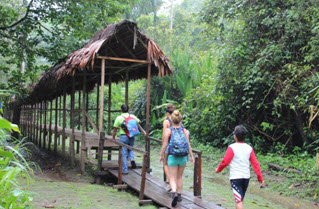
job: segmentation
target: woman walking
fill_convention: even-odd
[[[164,153],[168,146],[168,154],[167,161],[169,173],[169,182],[171,187],[172,193],[172,197],[173,199],[171,204],[173,208],[176,206],[178,201],[182,201],[181,194],[183,186],[183,178],[182,178],[185,167],[188,160],[188,156],[190,153],[190,161],[192,165],[194,161],[192,150],[189,140],[189,136],[186,130],[181,126],[182,116],[178,110],[175,110],[171,116],[172,123],[172,127],[168,128],[164,131],[162,148],[160,154],[160,162],[162,162],[164,158]]]
[[[164,121],[163,122],[162,142],[162,146],[163,145],[165,132],[168,128],[172,127],[173,123],[172,122],[171,115],[175,109],[174,105],[170,104],[168,104],[165,109],[166,117]],[[163,162],[164,172],[167,178],[167,182],[169,183],[169,170],[167,162],[168,145],[167,147],[164,154]],[[169,192],[171,191],[171,187],[168,191]]]

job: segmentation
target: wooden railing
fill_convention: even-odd
[[[144,199],[146,180],[147,160],[148,156],[147,152],[144,151],[122,143],[118,141],[118,137],[116,140],[109,139],[111,138],[106,138],[104,133],[102,131],[99,136],[99,140],[98,159],[98,170],[101,171],[103,170],[102,166],[103,154],[103,150],[104,140],[108,140],[115,144],[119,146],[118,169],[118,180],[117,185],[113,186],[115,187],[113,188],[122,189],[127,187],[127,185],[123,185],[122,176],[123,178],[122,169],[122,147],[124,147],[135,152],[137,152],[143,155],[142,170],[141,177],[141,181],[139,197],[139,203],[140,205],[148,203],[150,203],[150,200],[144,200]]]

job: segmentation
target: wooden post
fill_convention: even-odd
[[[130,71],[126,70],[126,74],[125,85],[125,104],[128,105],[128,84],[129,76],[129,72]]]
[[[122,183],[122,166],[123,168],[122,163],[123,159],[122,158],[122,146],[119,146],[119,150],[118,163],[119,168],[118,169],[118,185],[121,185]]]
[[[55,101],[55,129],[54,144],[54,151],[55,155],[57,153],[57,149],[58,135],[58,96]]]
[[[100,110],[99,127],[99,133],[103,132],[103,118],[104,102],[104,91],[105,75],[105,59],[102,59],[101,66],[101,83],[100,100]]]
[[[78,94],[78,110],[82,109],[81,108],[81,91],[79,91]],[[77,125],[78,123],[77,129],[80,130],[80,126],[81,128],[80,123],[81,115],[79,111],[77,112],[78,114],[78,121]],[[76,152],[78,155],[80,147],[80,142],[78,141],[76,141]]]
[[[62,133],[62,153],[65,157],[65,153],[66,137],[65,131],[66,125],[66,92],[64,89],[63,96],[63,119],[62,124],[63,122]]]
[[[100,134],[99,132],[99,140],[98,155],[98,171],[102,171],[103,169],[102,163],[103,161],[103,153],[104,141],[105,135],[102,131]],[[96,180],[96,183],[99,184],[101,183],[101,178],[99,175]]]
[[[139,200],[143,200],[144,198],[145,187],[146,179],[146,175],[147,165],[148,167],[147,162],[148,162],[147,158],[147,154],[144,154],[143,159],[143,164],[141,178],[140,192],[139,196]]]
[[[33,121],[32,134],[32,142],[35,143],[36,135],[36,104],[33,104],[33,110],[32,108],[33,114],[33,119],[32,123]]]
[[[97,94],[96,99],[96,126],[99,127],[99,97],[100,99],[99,90],[99,86],[97,83],[97,91],[96,96]]]
[[[72,85],[71,102],[71,124],[72,134],[70,140],[69,152],[70,154],[70,164],[72,168],[74,165],[74,148],[75,134],[74,136],[75,130],[75,116],[74,110],[75,104],[75,79],[73,75],[72,80]]]
[[[110,73],[108,83],[109,83],[108,100],[108,135],[109,135],[113,134],[111,132],[112,129],[111,128],[111,113],[112,91],[112,76]],[[108,150],[108,160],[111,160],[112,157],[111,153],[112,151],[110,147]]]
[[[148,44],[148,48],[147,59],[149,61],[148,66],[147,83],[147,99],[146,116],[146,133],[145,142],[146,150],[148,154],[147,163],[147,167],[150,168],[150,139],[147,137],[149,137],[150,129],[149,125],[150,121],[150,94],[151,76],[151,70],[150,53],[150,44]]]
[[[49,127],[49,134],[48,139],[49,137],[48,144],[48,150],[51,151],[52,137],[52,119],[53,105],[53,101],[54,100],[50,101],[50,112]]]
[[[84,173],[85,171],[85,165],[87,150],[86,151],[85,133],[85,125],[86,121],[85,112],[86,105],[85,104],[86,84],[86,70],[84,70],[83,79],[83,86],[82,95],[83,93],[82,100],[82,129],[81,146],[81,172]]]
[[[87,92],[86,95],[86,111],[88,114],[89,116],[89,92]],[[87,132],[88,130],[88,120],[86,120],[86,125],[85,123],[86,129]]]
[[[59,101],[58,104],[59,102],[58,113],[58,127],[62,127],[62,123],[61,125],[62,119],[61,113],[62,105],[62,97],[63,96],[59,97]],[[58,135],[58,145],[61,145],[61,135]]]
[[[58,126],[60,126],[61,128],[62,124],[62,113],[61,115],[62,111],[61,113],[62,107],[62,97],[63,96],[59,97],[59,102],[58,115],[58,119],[59,123],[58,121]]]
[[[39,137],[39,104],[37,104],[36,107],[36,116],[37,114],[36,119],[36,144],[39,145],[38,141]]]
[[[198,153],[198,155],[195,159],[194,168],[194,180],[193,184],[194,192],[193,191],[195,197],[196,196],[201,196],[201,153]]]
[[[46,145],[47,131],[47,101],[45,101],[44,104],[44,127],[43,142],[43,146],[45,149]]]
[[[81,107],[81,91],[79,91],[78,94],[78,108],[80,111]],[[78,112],[78,124],[77,129],[80,130],[81,124],[80,126],[81,116],[80,112]]]
[[[43,132],[42,128],[43,130],[42,124],[43,126],[42,122],[43,123],[42,119],[43,111],[43,101],[40,102],[40,107],[39,114],[40,112],[39,117],[39,124],[40,122],[39,126],[40,124],[39,129],[39,147],[43,146],[42,145],[42,130]]]

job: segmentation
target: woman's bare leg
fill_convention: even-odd
[[[169,172],[170,176],[169,181],[172,191],[172,192],[176,192],[177,190],[177,180],[178,168],[177,166],[175,167],[167,167],[169,168]]]
[[[184,170],[186,166],[186,165],[182,166],[179,166],[177,172],[177,193],[180,194],[181,194],[183,186],[183,176]]]
[[[169,168],[167,162],[167,158],[168,156],[165,152],[164,157],[164,161],[163,159],[164,166],[164,170],[166,177],[168,181],[169,182],[170,182],[169,173]]]

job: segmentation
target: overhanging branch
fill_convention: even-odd
[[[33,2],[33,0],[31,0],[28,6],[27,5],[27,10],[24,16],[25,17],[23,17],[19,20],[12,24],[8,26],[0,26],[1,31],[2,30],[6,30],[10,28],[12,28],[24,21],[26,19],[27,19],[29,12]]]

